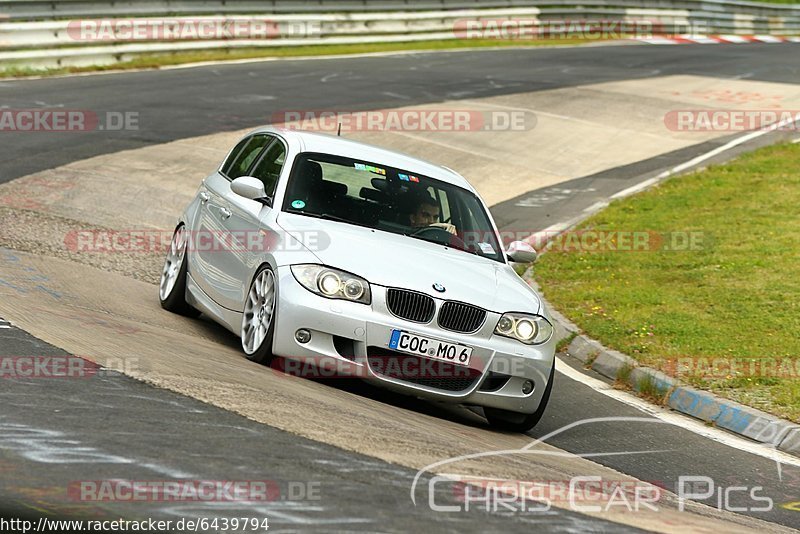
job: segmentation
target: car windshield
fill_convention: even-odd
[[[282,211],[348,223],[428,241],[502,262],[503,255],[490,221],[482,204],[474,194],[462,188],[410,171],[370,162],[327,154],[313,153],[301,153],[297,158],[290,177]]]

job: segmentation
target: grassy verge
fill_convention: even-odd
[[[167,66],[200,62],[245,59],[335,55],[401,51],[465,49],[497,47],[531,47],[586,44],[600,42],[597,39],[562,38],[564,39],[532,40],[464,39],[386,43],[335,45],[320,45],[262,48],[218,49],[167,54],[140,55],[131,60],[110,65],[35,69],[22,66],[16,67],[12,66],[0,69],[0,77],[17,77],[37,75],[51,75],[116,70],[158,68]]]
[[[552,251],[542,256],[534,273],[548,299],[590,335],[608,346],[692,384],[750,405],[800,422],[800,192],[800,144],[784,144],[758,150],[731,163],[667,182],[655,189],[615,203],[580,226],[571,242],[569,236],[555,243]],[[616,241],[589,252],[590,238],[604,231],[640,232],[647,250],[619,251],[626,238],[616,233]],[[577,246],[581,237],[586,237],[587,246]]]

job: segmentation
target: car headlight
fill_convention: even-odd
[[[502,315],[495,328],[495,334],[515,339],[523,343],[530,345],[542,344],[548,341],[553,333],[553,327],[549,321],[541,316],[529,314],[511,312]]]
[[[291,270],[296,280],[308,290],[326,298],[339,299],[367,304],[371,304],[371,293],[369,283],[362,278],[343,271],[322,265],[309,264],[291,265]]]

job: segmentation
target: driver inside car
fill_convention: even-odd
[[[457,231],[455,226],[449,223],[438,222],[440,214],[439,205],[429,193],[424,192],[415,199],[415,205],[409,215],[410,226],[415,228],[430,227],[437,227],[447,231],[455,236]]]

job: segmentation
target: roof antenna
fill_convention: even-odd
[[[341,134],[342,124],[340,121],[338,124],[337,136],[341,137]]]

